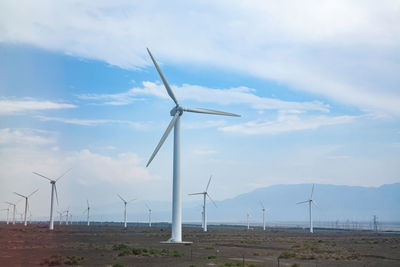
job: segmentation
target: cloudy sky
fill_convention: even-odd
[[[182,169],[184,202],[193,200],[185,194],[202,190],[211,174],[215,176],[210,189],[215,199],[222,200],[260,187],[277,184],[316,183],[371,186],[400,182],[400,1],[337,1],[166,1],[0,1],[0,201],[18,201],[12,191],[27,194],[39,188],[31,204],[48,202],[51,187],[46,180],[31,174],[35,171],[55,178],[68,169],[73,169],[58,183],[60,206],[85,206],[86,197],[99,205],[117,202],[116,193],[143,201],[170,201],[172,188],[172,134],[168,139],[150,166],[146,168],[146,163],[171,119],[169,112],[175,105],[168,96],[146,50],[148,46],[160,65],[182,106],[208,108],[241,114],[241,118],[185,113],[182,118]],[[36,214],[48,214],[48,205],[36,205]]]

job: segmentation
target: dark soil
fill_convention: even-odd
[[[203,233],[199,228],[184,227],[183,232],[183,241],[191,241],[193,244],[164,244],[159,242],[168,240],[170,236],[170,227],[152,227],[136,226],[130,227],[126,230],[118,226],[56,225],[54,231],[50,232],[46,225],[10,225],[0,224],[0,266],[114,266],[244,266],[266,266],[281,266],[311,266],[400,266],[400,235],[395,233],[348,232],[340,231],[317,231],[312,235],[302,230],[278,229],[271,229],[264,231],[260,229],[249,230],[242,228],[233,228],[211,227],[207,233]]]

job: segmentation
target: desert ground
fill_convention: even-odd
[[[249,230],[237,227],[211,227],[207,233],[203,233],[199,227],[183,227],[183,239],[194,243],[188,244],[165,244],[159,242],[166,241],[170,236],[170,227],[155,226],[151,228],[143,226],[129,226],[126,230],[118,225],[55,225],[55,230],[51,233],[45,224],[32,224],[25,227],[21,224],[7,225],[3,223],[0,227],[0,266],[65,266],[69,265],[92,266],[235,266],[400,266],[400,233],[382,233],[316,230],[314,234],[310,234],[306,230],[296,229],[270,228],[265,231],[259,228]]]

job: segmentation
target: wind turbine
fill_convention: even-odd
[[[16,217],[15,219],[16,215],[16,204],[19,202],[13,203],[9,202],[5,202],[8,204],[12,206],[13,206],[13,223],[11,224],[15,225],[15,223]]]
[[[265,212],[270,210],[268,209],[269,210],[265,209],[265,208],[262,202],[260,200],[260,204],[262,208],[263,216],[263,228],[264,232],[266,229],[265,216]]]
[[[1,211],[7,210],[7,223],[6,223],[8,226],[9,222],[9,210],[10,210],[8,205],[7,209],[2,209]]]
[[[62,215],[63,213],[58,211],[57,212],[59,215],[59,225],[61,225],[62,221]]]
[[[318,207],[317,203],[313,200],[314,185],[313,183],[310,199],[306,200],[307,201],[298,202],[297,204],[307,203],[308,201],[309,207],[309,212],[310,228],[310,233],[313,233],[313,229],[312,212],[312,204],[313,204]]]
[[[34,172],[32,173],[34,174],[44,178],[50,181],[51,186],[52,184],[51,195],[50,214],[50,216],[49,229],[52,230],[54,229],[53,208],[54,208],[54,191],[56,196],[57,202],[57,206],[58,204],[58,196],[56,186],[56,182],[61,179],[64,175],[70,171],[72,169],[69,169],[62,175],[56,179],[51,179],[41,174]]]
[[[207,232],[207,223],[206,206],[206,197],[207,197],[211,200],[215,207],[217,207],[215,203],[210,196],[207,191],[209,187],[212,176],[212,174],[209,179],[208,183],[204,192],[188,194],[191,195],[203,195],[203,204],[202,219],[203,231],[206,232]]]
[[[250,229],[250,225],[249,220],[250,215],[251,214],[247,213],[247,229],[249,230]]]
[[[87,212],[87,225],[90,226],[90,209],[89,202],[87,199],[87,210],[84,211]]]
[[[150,207],[146,204],[145,204],[148,210],[149,214],[148,216],[149,220],[149,226],[151,229],[151,222],[152,224],[151,217],[152,211]]]
[[[68,209],[65,211],[64,211],[66,214],[66,220],[65,224],[68,225],[69,219],[69,206]]]
[[[180,106],[174,94],[162,72],[152,55],[148,47],[147,50],[156,69],[163,82],[168,94],[175,103],[176,105],[169,113],[173,117],[161,139],[150,158],[146,166],[148,166],[156,155],[171,131],[174,127],[174,138],[173,161],[173,186],[172,227],[171,238],[166,242],[177,243],[182,242],[182,216],[181,193],[180,164],[180,118],[184,112],[188,112],[208,114],[240,117],[239,116],[241,115],[213,110],[198,108],[187,108]]]
[[[127,228],[127,212],[126,210],[127,204],[137,199],[133,199],[129,201],[127,201],[124,199],[118,194],[117,194],[119,198],[123,201],[124,205],[124,228]]]
[[[24,219],[24,226],[27,226],[27,219],[28,203],[28,198],[30,197],[38,191],[39,189],[36,190],[29,195],[27,196],[25,196],[16,192],[13,193],[21,197],[25,198],[25,210],[24,214],[25,212]]]

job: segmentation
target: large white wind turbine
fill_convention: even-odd
[[[161,139],[150,158],[146,166],[146,168],[150,164],[172,129],[174,127],[174,138],[173,161],[173,183],[172,228],[171,238],[166,242],[177,243],[182,242],[182,216],[181,193],[180,164],[180,117],[185,112],[190,112],[208,114],[240,117],[239,115],[231,113],[199,108],[187,108],[180,106],[174,94],[162,72],[152,55],[149,49],[147,49],[150,56],[166,89],[168,94],[174,102],[176,106],[170,111],[170,115],[173,117]]]
[[[314,199],[313,201],[314,184],[313,183],[310,199],[309,199],[305,201],[299,202],[296,204],[308,203],[309,205],[309,212],[310,228],[310,233],[313,233],[313,229],[312,212],[312,204],[316,205],[318,208],[318,206]]]
[[[209,187],[212,176],[212,174],[209,179],[208,183],[204,192],[194,193],[188,195],[203,195],[203,206],[202,217],[202,221],[203,231],[206,232],[207,232],[207,222],[206,205],[206,197],[207,197],[211,200],[215,207],[217,206],[210,196],[207,191]]]
[[[9,210],[10,210],[9,206],[5,209],[0,210],[2,211],[7,210],[7,221],[6,223],[8,226],[9,222]]]
[[[56,186],[56,182],[62,178],[65,174],[71,170],[72,169],[69,169],[62,175],[56,179],[51,179],[41,174],[34,172],[32,173],[34,174],[44,178],[50,181],[51,186],[52,184],[51,193],[51,197],[50,210],[50,214],[49,229],[52,230],[54,229],[54,221],[53,217],[54,203],[54,192],[56,196],[57,203],[58,205],[58,196]]]
[[[13,223],[11,224],[15,225],[16,217],[16,207],[17,201],[16,203],[6,202],[8,204],[12,206],[13,206]]]
[[[124,228],[127,228],[127,212],[126,207],[127,209],[127,204],[137,199],[133,199],[129,201],[127,201],[124,199],[118,194],[117,194],[119,198],[123,201],[124,205]]]
[[[150,229],[152,225],[151,226],[152,222],[152,217],[151,219],[152,212],[151,208],[146,204],[145,204],[147,208],[149,213],[148,217],[149,223],[149,225]]]
[[[25,198],[25,210],[24,214],[25,212],[24,219],[24,226],[27,226],[27,219],[28,203],[28,198],[30,197],[40,189],[38,189],[36,190],[27,196],[25,196],[16,192],[13,193],[21,197]]]

